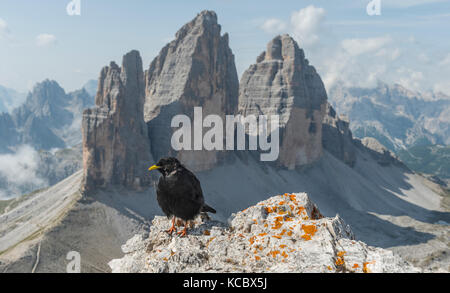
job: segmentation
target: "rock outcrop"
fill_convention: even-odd
[[[303,50],[299,48],[297,43],[288,35],[284,35],[275,37],[267,46],[267,51],[263,52],[257,59],[257,63],[252,65],[244,73],[240,81],[239,104],[239,112],[245,115],[280,115],[280,150],[279,161],[280,165],[292,169],[298,166],[310,164],[322,156],[322,122],[325,111],[327,96],[324,86],[320,77],[305,57]]]
[[[270,198],[233,215],[229,221],[229,225],[220,222],[198,219],[194,227],[189,232],[187,237],[170,236],[166,231],[169,225],[167,218],[155,216],[149,237],[145,239],[139,234],[130,239],[122,248],[125,255],[122,259],[112,260],[109,264],[113,272],[122,273],[151,272],[267,272],[398,272],[418,272],[419,270],[404,261],[390,251],[369,246],[360,241],[356,241],[350,228],[339,216],[332,218],[324,218],[305,193],[298,194],[285,194]]]
[[[389,150],[376,139],[372,137],[366,137],[360,140],[355,140],[355,144],[359,147],[363,149],[367,152],[382,166],[387,166],[392,164],[402,166],[404,166],[402,162],[398,160],[395,154]]]
[[[194,150],[193,145],[191,150],[174,151],[171,145],[172,134],[175,129],[171,127],[171,119],[178,114],[186,114],[193,122],[194,107],[203,107],[203,118],[210,114],[216,114],[223,118],[228,114],[234,114],[237,110],[238,89],[239,85],[233,54],[228,45],[228,34],[220,35],[221,28],[217,21],[217,15],[211,11],[203,11],[194,19],[182,27],[176,34],[175,39],[164,47],[145,73],[146,88],[145,109],[144,116],[148,126],[151,143],[152,153],[155,159],[168,155],[176,156],[185,164],[193,170],[208,170],[220,160],[218,151]]]
[[[149,165],[152,161],[146,125],[143,118],[144,90],[144,78],[141,58],[138,51],[132,51],[123,56],[122,67],[113,62],[108,66],[102,69],[99,79],[98,91],[96,97],[96,108],[84,110],[82,125],[84,181],[82,191],[87,192],[99,187],[103,188],[113,185],[119,185],[137,189],[146,186],[150,183],[150,178],[147,170]]]
[[[324,148],[334,156],[342,161],[351,167],[354,166],[356,159],[356,150],[353,141],[352,133],[349,127],[349,122],[347,117],[339,116],[330,104],[327,102],[326,109],[326,113],[323,120],[322,127],[322,143]]]

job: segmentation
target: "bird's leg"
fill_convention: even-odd
[[[172,225],[169,230],[166,231],[171,235],[175,230],[176,232],[175,221],[175,216],[173,216],[172,221]]]
[[[180,235],[180,237],[186,236],[187,234],[187,229],[188,221],[185,221],[184,229],[180,232],[176,233]]]

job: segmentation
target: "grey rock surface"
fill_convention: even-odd
[[[355,166],[356,155],[355,144],[354,146],[352,133],[349,127],[349,122],[347,118],[338,115],[331,105],[327,102],[326,109],[326,113],[323,120],[322,127],[322,143],[324,148],[333,155],[351,167]]]
[[[121,247],[125,257],[108,262],[113,272],[120,273],[136,273],[149,272],[153,273],[172,272],[274,272],[278,273],[301,272],[419,272],[420,270],[412,266],[390,251],[379,248],[371,247],[360,241],[355,240],[350,227],[338,216],[331,218],[324,218],[305,193],[280,195],[268,199],[235,214],[229,219],[229,225],[199,217],[187,237],[170,236],[166,231],[170,222],[165,217],[155,217],[148,239],[138,234]]]
[[[365,151],[371,154],[371,155],[380,165],[385,166],[392,164],[396,164],[402,166],[404,165],[399,161],[394,153],[389,150],[376,139],[372,137],[366,137],[360,140],[356,140],[355,145],[362,146]]]
[[[327,96],[323,83],[320,77],[305,57],[303,50],[298,45],[289,35],[282,35],[274,38],[267,46],[267,50],[257,58],[257,63],[250,66],[243,74],[240,82],[239,99],[239,112],[245,116],[250,115],[280,115],[280,149],[279,164],[292,170],[297,166],[311,164],[322,156],[322,122],[325,111]]]
[[[144,90],[144,78],[141,58],[139,52],[132,51],[124,55],[121,68],[113,62],[108,66],[103,68],[100,74],[98,90],[96,97],[96,108],[84,110],[82,124],[83,146],[83,192],[89,192],[99,188],[104,188],[114,185],[119,185],[136,189],[142,189],[150,184],[150,176],[147,170],[153,160],[150,153],[149,139],[147,133],[147,128],[143,118]]]
[[[220,159],[219,151],[193,150],[183,150],[175,152],[171,146],[171,137],[174,130],[171,126],[171,119],[178,114],[185,114],[193,121],[194,106],[202,107],[204,117],[210,114],[220,115],[225,122],[225,115],[236,113],[239,84],[233,54],[228,44],[228,34],[221,35],[221,27],[217,22],[217,15],[211,11],[202,11],[193,20],[183,26],[176,34],[175,39],[164,47],[150,65],[149,69],[145,71],[146,92],[144,116],[148,126],[153,156],[159,158],[170,154],[177,157],[192,170],[207,170],[214,166]]]

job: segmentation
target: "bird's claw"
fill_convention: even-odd
[[[175,231],[176,233],[176,229],[175,226],[172,226],[169,230],[165,231],[170,235],[173,235],[171,234]]]
[[[183,237],[187,235],[187,231],[186,226],[181,232],[177,232],[177,234],[181,237]]]

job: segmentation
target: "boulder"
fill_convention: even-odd
[[[331,218],[324,218],[316,206],[305,193],[277,195],[233,215],[227,224],[199,217],[189,231],[187,237],[171,236],[166,232],[170,225],[168,218],[156,216],[153,222],[149,236],[145,238],[139,234],[130,239],[122,248],[124,258],[112,260],[109,265],[114,273],[151,273],[174,272],[180,273],[207,272],[242,272],[251,273],[271,272],[275,273],[310,272],[330,273],[335,272],[416,272],[420,271],[388,250],[372,247],[354,239],[353,230],[338,216]]]

